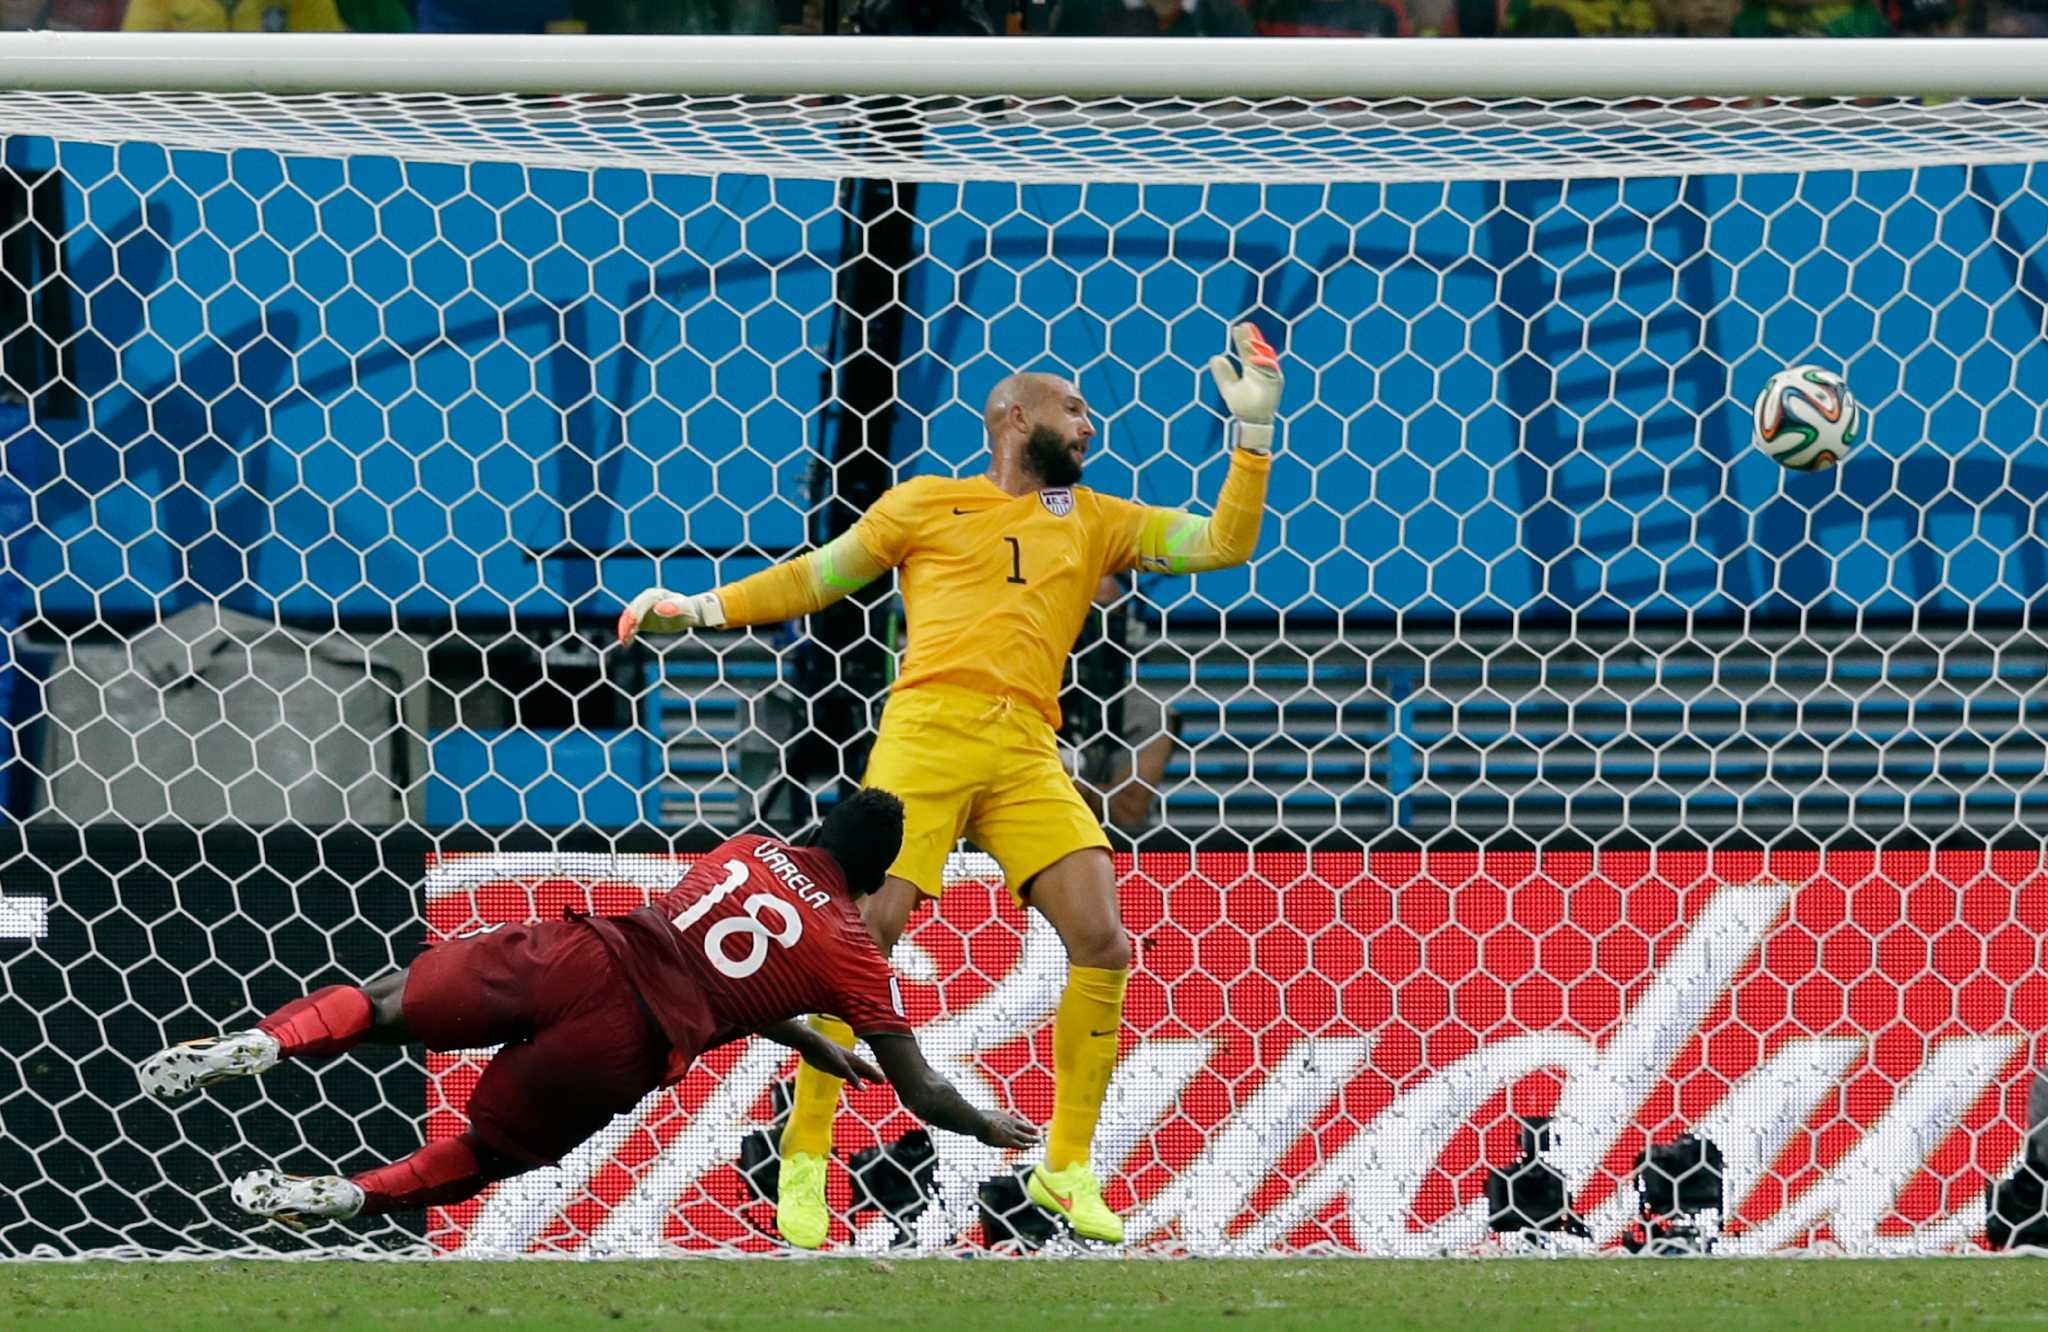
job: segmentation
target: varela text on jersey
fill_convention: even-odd
[[[781,880],[795,890],[799,899],[815,909],[828,906],[832,898],[786,854],[783,847],[771,841],[761,840],[751,849],[752,856],[762,862]]]

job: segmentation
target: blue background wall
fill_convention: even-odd
[[[1154,590],[1178,614],[1582,611],[1591,614],[2020,607],[2042,594],[2043,283],[2034,266],[2048,211],[2032,168],[1909,172],[1610,182],[1308,187],[923,186],[922,244],[896,451],[908,471],[972,468],[980,446],[974,410],[994,378],[1019,365],[1072,370],[1109,426],[1091,483],[1169,504],[1215,494],[1220,430],[1199,368],[1241,310],[1272,324],[1289,358],[1291,419],[1258,568]],[[804,476],[818,440],[839,227],[829,183],[280,158],[16,141],[16,165],[59,163],[76,186],[65,262],[84,296],[75,367],[84,410],[10,442],[8,469],[33,489],[38,535],[14,555],[45,616],[167,613],[201,597],[291,618],[606,613],[646,580],[646,564],[536,563],[522,552],[553,545],[790,544],[803,537]],[[1873,443],[1838,475],[1791,477],[1747,449],[1746,401],[1769,368],[1804,358],[1842,365],[1874,413]],[[714,572],[679,560],[663,578],[689,584]]]
[[[1945,169],[1678,180],[1311,186],[924,186],[895,454],[905,474],[978,467],[978,405],[996,378],[1019,366],[1072,372],[1107,425],[1089,482],[1165,505],[1212,500],[1225,462],[1204,364],[1240,312],[1261,318],[1288,356],[1289,421],[1261,555],[1252,568],[1148,587],[1174,619],[1420,615],[1630,617],[2021,612],[2048,588],[2041,411],[2048,388],[2040,256],[2048,208],[2035,168]],[[606,620],[651,577],[646,560],[536,560],[549,547],[791,546],[805,540],[808,470],[830,427],[824,391],[841,229],[832,183],[309,159],[12,141],[15,168],[60,167],[71,187],[64,267],[78,292],[75,418],[0,421],[7,484],[0,510],[12,578],[0,579],[0,625],[36,611],[58,625],[164,616],[201,599],[293,621],[564,624],[572,614]],[[645,737],[568,734],[556,742],[453,734],[436,741],[436,821],[601,818],[576,800],[518,799],[591,764],[627,821],[660,766]],[[1805,359],[1841,366],[1874,414],[1871,439],[1839,473],[1789,475],[1748,447],[1747,401],[1770,370]],[[658,576],[683,587],[748,573],[759,561],[673,558]]]

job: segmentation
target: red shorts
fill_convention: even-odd
[[[595,933],[577,920],[513,926],[441,943],[423,952],[409,969],[402,1000],[403,1016],[415,1039],[436,1051],[503,1045],[487,1065],[467,1105],[472,1129],[490,1148],[532,1165],[552,1164],[662,1084],[670,1045]]]

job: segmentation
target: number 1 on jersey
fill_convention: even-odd
[[[1021,546],[1018,538],[1011,536],[1001,538],[1010,545],[1012,558],[1012,573],[1006,580],[1007,584],[1022,585],[1028,581],[1022,576],[1021,567]]]

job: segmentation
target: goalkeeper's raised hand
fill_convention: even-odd
[[[1284,382],[1276,353],[1252,322],[1244,321],[1232,326],[1231,337],[1243,370],[1241,374],[1226,355],[1213,356],[1208,366],[1237,425],[1236,445],[1262,454],[1271,453],[1275,421]]]
[[[641,633],[672,634],[693,628],[717,628],[725,625],[725,614],[719,595],[711,592],[688,596],[660,588],[650,588],[635,597],[620,615],[617,625],[618,640],[623,645],[630,645]]]

